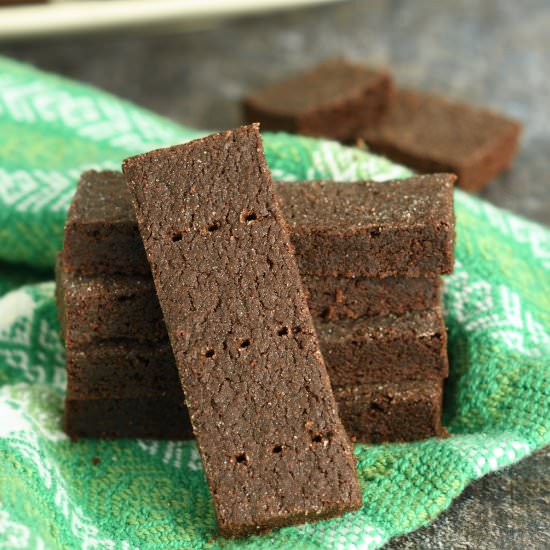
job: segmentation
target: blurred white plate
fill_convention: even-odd
[[[0,39],[25,39],[63,33],[78,33],[96,31],[103,31],[126,27],[141,26],[177,25],[181,30],[194,30],[227,18],[319,4],[333,3],[343,0],[101,0],[58,0],[44,4],[0,7]]]

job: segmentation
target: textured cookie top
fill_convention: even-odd
[[[388,73],[382,70],[372,69],[340,59],[335,59],[323,63],[313,69],[303,73],[295,75],[265,88],[251,95],[246,99],[246,103],[277,113],[289,115],[299,115],[314,109],[328,105],[343,98],[352,97],[361,93],[381,80],[389,78]]]
[[[383,224],[401,224],[408,227],[422,225],[431,221],[442,221],[452,217],[453,199],[452,192],[455,176],[450,174],[434,174],[384,182],[367,181],[343,183],[328,181],[274,182],[274,189],[279,201],[282,213],[291,231],[307,231],[314,228],[338,228],[353,227],[357,230]],[[119,171],[87,171],[81,177],[76,196],[70,210],[69,218],[81,221],[101,221],[107,223],[122,221],[135,223],[135,217],[124,177]]]
[[[135,214],[130,199],[125,180],[120,172],[107,170],[101,171],[90,170],[81,175],[75,196],[68,213],[68,223],[77,221],[81,223],[98,222],[110,223],[125,222],[135,222]]]
[[[431,337],[445,331],[445,326],[440,308],[435,308],[430,310],[410,312],[400,315],[390,314],[382,316],[364,317],[357,319],[343,319],[336,321],[328,321],[317,324],[318,337],[323,341],[344,340],[350,338],[362,337],[372,339],[393,335],[397,336],[407,334],[414,333],[416,337]]]
[[[433,174],[383,182],[368,181],[344,183],[329,181],[314,181],[290,183],[276,183],[275,190],[280,199],[281,209],[292,233],[311,232],[319,229],[358,232],[376,229],[399,227],[410,229],[435,223],[443,223],[454,224],[453,203],[453,187],[456,177],[451,174]]]
[[[397,91],[393,106],[383,123],[377,127],[366,128],[362,134],[367,143],[372,140],[378,143],[390,143],[397,147],[401,146],[410,152],[446,161],[450,159],[460,162],[483,153],[503,136],[519,134],[520,128],[519,123],[509,118],[485,108],[475,106],[429,93],[404,89]]]
[[[287,234],[274,195],[256,124],[126,160],[123,166],[188,404],[195,433],[222,532],[233,535],[333,514],[360,506],[360,496],[351,446],[340,422]]]

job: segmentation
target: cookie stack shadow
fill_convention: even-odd
[[[441,423],[444,378],[448,375],[445,323],[441,309],[442,274],[451,272],[453,266],[454,228],[452,193],[455,176],[439,173],[390,182],[311,182],[275,183],[275,188],[290,234],[320,344],[343,422],[352,440],[368,442],[406,441],[446,435]],[[68,380],[64,427],[71,437],[126,437],[184,439],[193,437],[171,348],[124,178],[119,172],[84,172],[66,222],[63,250],[57,263],[57,298],[65,347]]]

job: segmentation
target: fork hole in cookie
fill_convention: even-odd
[[[283,449],[282,445],[275,445],[273,448],[273,453],[275,454],[279,454],[281,453]]]
[[[221,225],[219,222],[214,222],[206,226],[206,228],[207,232],[212,233],[220,229]]]
[[[212,349],[208,349],[204,354],[206,358],[213,358],[215,355],[215,351]]]
[[[248,339],[243,339],[239,344],[239,350],[243,350],[249,347],[250,345],[250,340]]]
[[[283,337],[283,336],[287,336],[289,333],[289,328],[286,326],[281,326],[277,331],[277,335]]]
[[[242,453],[237,454],[235,459],[237,463],[242,464],[247,464],[248,462],[248,458],[246,454],[247,453],[242,452]]]
[[[241,223],[250,224],[257,220],[257,215],[256,213],[252,211],[244,210],[245,211],[241,212],[240,219]]]

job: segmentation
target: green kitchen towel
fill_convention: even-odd
[[[199,134],[100,91],[0,57],[0,294],[0,440],[0,548],[172,549],[232,548],[316,549],[367,549],[381,547],[388,539],[425,525],[442,512],[470,481],[519,460],[550,442],[550,231],[456,190],[457,240],[455,273],[447,278],[444,297],[452,372],[446,388],[445,420],[452,438],[411,443],[355,447],[364,499],[362,510],[337,518],[233,541],[217,537],[213,508],[194,442],[136,440],[71,442],[62,432],[62,413],[66,379],[51,277],[55,251],[60,250],[64,219],[80,172],[90,168],[119,168],[122,158],[160,146],[185,141]],[[408,170],[366,152],[325,141],[280,134],[264,134],[267,161],[276,179],[332,178],[344,181],[364,178],[383,179],[408,176]]]

